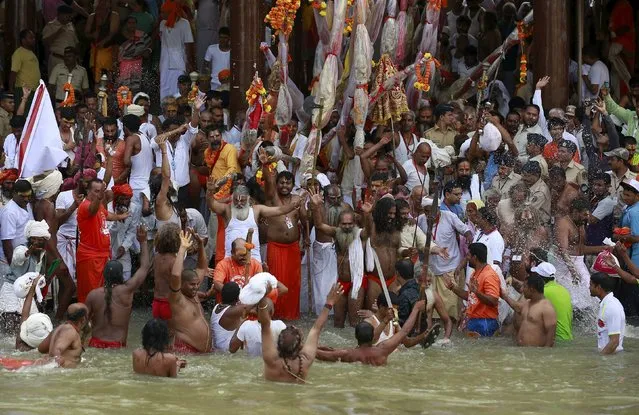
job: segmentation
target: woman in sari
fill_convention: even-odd
[[[126,85],[133,91],[138,91],[141,86],[143,59],[149,57],[151,52],[151,39],[144,31],[136,29],[137,21],[135,17],[129,15],[122,32],[122,43],[120,44],[118,56],[119,67],[118,84],[122,85]]]

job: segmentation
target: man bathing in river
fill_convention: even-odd
[[[49,356],[53,357],[60,367],[67,368],[75,368],[81,362],[81,356],[84,351],[83,343],[85,331],[89,324],[88,311],[87,307],[81,303],[74,303],[69,306],[67,310],[67,321],[55,329],[48,338],[39,345],[38,350],[42,353],[48,353]]]
[[[510,298],[505,290],[501,290],[501,298],[505,300],[515,312],[521,316],[520,325],[517,324],[517,319],[515,324],[517,345],[522,346],[551,347],[554,346],[557,321],[556,313],[551,302],[544,297],[544,280],[540,275],[533,273],[527,279],[523,287],[524,301],[518,302]]]
[[[346,363],[360,362],[364,364],[375,366],[386,365],[388,356],[401,344],[402,344],[412,329],[420,312],[425,311],[425,300],[420,300],[415,305],[408,319],[402,328],[390,338],[374,346],[375,329],[370,323],[366,322],[359,323],[354,331],[358,342],[358,347],[349,349],[331,350],[333,349],[320,349],[317,353],[318,360],[348,362]],[[389,313],[386,322],[390,321],[392,310],[388,309]]]
[[[266,294],[258,304],[258,320],[261,324],[262,338],[262,352],[264,363],[264,375],[266,380],[293,383],[305,383],[310,368],[316,356],[320,333],[327,320],[330,311],[343,293],[342,287],[337,283],[331,290],[321,313],[310,330],[305,343],[302,345],[302,331],[292,325],[281,331],[277,341],[276,347],[271,328],[271,317],[268,310],[269,306]]]
[[[135,373],[164,377],[176,377],[180,369],[186,367],[186,361],[179,358],[173,354],[168,352],[170,339],[169,334],[168,327],[165,321],[160,319],[152,319],[146,323],[142,331],[142,343],[143,347],[136,350],[132,353],[133,363],[133,368]]]
[[[197,294],[200,284],[208,272],[207,261],[203,241],[198,235],[180,231],[180,246],[172,270],[169,283],[169,302],[171,310],[171,319],[167,322],[174,336],[173,350],[188,353],[206,353],[211,351],[211,334],[209,325],[206,320]],[[198,264],[195,270],[183,270],[185,254],[192,245],[194,237],[198,247]]]

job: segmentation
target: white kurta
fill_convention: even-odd
[[[166,26],[166,21],[162,21],[159,28],[161,41],[160,74],[160,100],[167,96],[172,96],[178,93],[177,81],[179,76],[186,73],[186,44],[193,43],[193,37],[190,26],[187,20],[181,18],[175,22],[174,28],[170,28]]]

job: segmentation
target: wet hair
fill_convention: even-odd
[[[563,119],[555,117],[552,117],[547,121],[548,129],[554,128],[552,127],[558,126],[563,128],[566,126],[566,122]]]
[[[223,287],[221,291],[221,295],[222,303],[230,305],[234,304],[238,301],[239,297],[240,289],[239,285],[233,281],[229,281],[223,285]]]
[[[20,115],[14,115],[10,120],[10,127],[15,128],[22,128],[24,127],[26,123],[26,119],[24,116]]]
[[[590,209],[590,205],[588,201],[586,199],[580,198],[575,198],[571,203],[570,207],[570,211],[587,211]]]
[[[61,118],[66,119],[75,119],[76,113],[76,111],[71,107],[64,107],[60,109],[60,114]]]
[[[158,352],[163,353],[168,349],[169,343],[169,332],[167,323],[164,320],[155,318],[148,321],[142,329],[142,345],[144,349],[148,354],[147,361]],[[154,353],[151,353],[152,349]]]
[[[475,242],[477,243],[471,243],[468,248],[471,255],[474,256],[483,263],[486,263],[487,259],[487,246],[483,243]]]
[[[355,336],[357,340],[359,345],[372,343],[374,338],[374,328],[370,323],[366,322],[360,322],[355,328]]]
[[[414,266],[411,260],[407,259],[403,259],[395,263],[395,268],[398,274],[401,278],[405,280],[409,280],[414,278]]]
[[[180,226],[174,223],[166,223],[159,228],[155,240],[155,246],[157,253],[161,254],[170,253],[177,253],[180,246]]]
[[[112,302],[112,291],[113,287],[124,283],[123,274],[123,268],[121,263],[115,260],[109,260],[104,269],[104,298],[106,306],[105,309],[105,314],[109,323],[111,322],[112,316],[111,304]]]
[[[498,225],[498,220],[496,215],[492,210],[487,208],[488,207],[483,207],[478,210],[479,215],[490,224],[494,226]]]
[[[283,178],[293,182],[295,177],[292,173],[287,170],[283,170],[277,174],[276,182],[278,182]]]
[[[542,262],[548,262],[548,252],[545,250],[541,248],[534,248],[530,250],[531,254],[537,261]]]
[[[545,283],[544,278],[539,275],[535,273],[531,273],[528,277],[526,282],[529,287],[532,288],[539,293],[544,293],[544,285]]]
[[[525,107],[525,109],[532,108],[536,109],[539,114],[541,111],[539,106],[535,104],[527,104]]]
[[[87,311],[86,307],[81,307],[76,310],[77,311],[71,313],[67,312],[67,318],[69,321],[76,322],[80,321],[83,318],[87,316]]]
[[[284,359],[297,357],[302,347],[302,335],[299,329],[292,325],[290,325],[280,332],[277,343],[278,353],[279,357]]]
[[[388,220],[388,215],[391,209],[397,205],[394,199],[386,197],[382,198],[383,199],[378,200],[373,209],[372,215],[375,226],[378,232],[392,232],[399,229],[399,224],[397,218],[397,211],[394,223],[389,225]]]
[[[384,293],[383,292],[378,295],[377,302],[378,307],[389,307]],[[399,303],[399,299],[397,295],[393,292],[389,292],[389,296],[391,301],[391,305],[398,305]]]
[[[602,272],[598,272],[591,275],[590,279],[591,283],[600,286],[606,293],[612,292],[615,288],[616,284],[616,280],[608,275]]]
[[[122,119],[123,126],[132,132],[138,132],[140,127],[141,123],[140,117],[132,114],[126,114]]]
[[[116,125],[117,127],[117,121],[115,117],[107,117],[103,119],[102,123],[103,127],[107,125]]]
[[[25,192],[32,190],[32,186],[30,182],[26,180],[22,179],[21,179],[14,181],[13,189],[14,193]]]
[[[461,188],[461,185],[455,180],[449,180],[444,186],[443,190],[443,194],[445,195],[452,192],[455,188]]]

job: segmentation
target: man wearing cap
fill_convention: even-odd
[[[620,202],[623,201],[622,195],[624,188],[620,185],[626,181],[635,179],[637,175],[629,170],[627,164],[629,157],[628,151],[624,148],[619,147],[604,153],[609,159],[611,170],[607,172],[611,177],[610,194],[617,197]]]
[[[436,106],[434,113],[437,121],[434,127],[425,132],[425,138],[431,140],[440,147],[449,146],[453,146],[455,143],[456,132],[454,128],[455,122],[455,118],[452,106],[447,104],[440,104]]]
[[[149,250],[147,246],[147,232],[143,225],[137,228],[136,238],[140,245],[140,266],[131,279],[125,280],[123,267],[121,263],[115,260],[108,261],[104,269],[104,286],[95,289],[90,292],[85,302],[92,325],[92,337],[89,342],[89,347],[100,348],[117,348],[126,347],[129,323],[133,302],[133,295],[144,282],[149,272],[150,267]]]
[[[60,4],[57,9],[57,18],[47,23],[42,30],[42,40],[48,51],[49,57],[47,68],[51,72],[57,65],[62,64],[65,59],[66,50],[69,48],[75,48],[80,44],[73,24],[73,9],[69,6],[65,4]]]
[[[48,87],[51,96],[55,98],[56,102],[61,103],[65,98],[65,92],[64,87],[68,81],[70,82],[75,91],[81,91],[84,95],[89,89],[88,75],[86,69],[77,63],[76,51],[74,47],[68,47],[64,49],[63,61],[50,68]]]
[[[557,158],[558,146],[564,141],[566,141],[563,136],[565,132],[565,121],[560,118],[553,117],[548,120],[548,128],[551,141],[544,147],[543,156],[552,166],[558,162]],[[580,159],[578,152],[575,152],[573,159],[579,163]]]
[[[623,351],[623,341],[626,322],[624,309],[622,305],[612,292],[615,288],[617,284],[617,280],[606,274],[599,272],[592,275],[590,282],[590,295],[599,299],[600,301],[597,322],[598,349],[600,354],[605,355],[612,354]]]
[[[522,163],[529,161],[529,156],[527,152],[528,134],[538,134],[543,136],[542,128],[538,125],[540,109],[537,105],[530,104],[525,108],[523,116],[522,123],[513,139],[519,153],[518,160]]]
[[[497,190],[501,196],[501,200],[508,198],[510,189],[516,184],[521,181],[521,176],[513,171],[513,169],[515,162],[515,158],[505,153],[498,161],[499,166],[497,175],[495,175],[492,181],[491,188]]]
[[[542,222],[545,225],[550,223],[551,213],[551,195],[548,187],[541,177],[541,169],[539,163],[532,161],[528,161],[522,168],[522,181],[528,188],[529,192],[529,196],[527,200],[533,206],[539,210]]]
[[[622,197],[626,206],[621,219],[621,226],[630,229],[630,235],[613,235],[613,240],[628,244],[632,243],[632,261],[635,265],[639,265],[639,202],[639,181],[632,179],[620,183],[623,190]]]
[[[150,122],[143,106],[135,104],[130,104],[127,108],[127,114],[131,114],[140,117],[140,123],[139,132],[146,137],[146,139],[150,142],[152,146],[154,141],[157,136],[157,131],[154,125]]]
[[[13,186],[18,177],[19,170],[15,169],[4,169],[0,171],[0,209],[7,205],[11,200],[13,196]]]
[[[161,123],[158,118],[158,117],[150,113],[150,99],[149,95],[143,92],[138,92],[133,98],[133,104],[143,107],[144,111],[142,122],[150,123],[155,127],[156,131],[161,131]]]
[[[527,137],[527,142],[526,149],[528,160],[529,161],[537,162],[539,165],[541,170],[541,174],[543,178],[548,178],[548,164],[542,153],[547,142],[547,139],[543,135],[535,133],[530,133]]]
[[[565,287],[557,283],[555,279],[555,275],[556,271],[555,266],[547,262],[542,262],[530,268],[530,275],[538,275],[544,279],[544,286],[543,295],[552,305],[555,311],[557,324],[555,338],[561,340],[573,340],[572,329],[573,310],[570,293]]]
[[[557,157],[558,165],[566,171],[566,181],[574,185],[578,188],[587,183],[588,179],[588,175],[584,166],[574,161],[574,156],[577,150],[576,145],[572,142],[564,139],[558,146]]]

